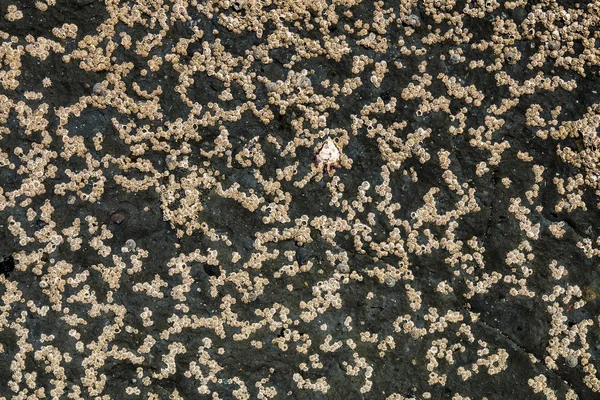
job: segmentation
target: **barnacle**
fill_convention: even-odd
[[[335,142],[331,138],[327,138],[320,147],[318,151],[315,156],[315,166],[318,171],[324,171],[330,175],[334,168],[338,168],[341,166],[340,161],[341,156],[341,152]]]

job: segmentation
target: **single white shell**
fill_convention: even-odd
[[[106,88],[103,82],[99,82],[95,84],[94,83],[93,90],[94,94],[99,95],[100,95],[104,92]]]
[[[168,168],[173,168],[176,166],[177,160],[177,156],[170,154],[168,154],[165,158],[165,162]]]
[[[340,150],[332,139],[328,138],[323,144],[320,150],[317,155],[317,166],[321,168],[328,168],[331,166],[335,165],[339,162],[341,154]]]
[[[125,242],[125,246],[128,250],[129,251],[135,251],[136,247],[136,243],[133,239],[129,239]]]
[[[578,362],[578,360],[576,356],[572,354],[569,354],[565,359],[566,365],[571,368],[573,368],[577,366]]]
[[[456,64],[460,62],[461,61],[461,57],[460,55],[456,53],[452,53],[450,56],[450,61],[454,64]]]
[[[387,275],[384,282],[388,287],[392,287],[395,286],[396,282],[396,281],[392,276],[388,275]]]
[[[337,271],[343,274],[346,274],[350,272],[350,268],[348,264],[344,263],[339,263],[336,267]]]

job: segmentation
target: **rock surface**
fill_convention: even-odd
[[[0,398],[299,399],[592,399],[600,397],[599,268],[600,244],[599,129],[600,8],[592,2],[553,1],[527,2],[312,0],[40,1],[0,1],[0,383]]]

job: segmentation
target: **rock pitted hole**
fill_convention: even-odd
[[[14,271],[15,267],[15,263],[14,259],[12,255],[7,255],[9,256],[4,256],[0,257],[0,273],[2,273],[7,277],[9,277],[10,273]]]

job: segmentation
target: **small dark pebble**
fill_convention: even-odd
[[[300,265],[304,265],[308,260],[312,254],[313,253],[309,250],[305,248],[299,248],[296,252],[296,259]]]
[[[204,271],[205,271],[207,275],[212,276],[218,277],[221,274],[219,266],[209,265],[205,264],[207,265],[204,265]]]
[[[12,255],[8,255],[10,256],[4,256],[0,257],[0,273],[2,273],[7,277],[9,276],[11,272],[13,272],[15,268],[15,264],[14,259]]]
[[[114,224],[119,224],[124,221],[125,217],[123,214],[119,213],[113,213],[111,216],[111,222],[116,223]]]

